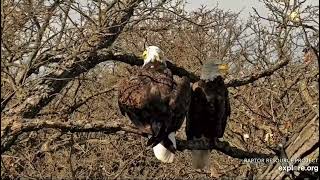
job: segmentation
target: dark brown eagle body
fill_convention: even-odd
[[[131,121],[142,131],[152,135],[147,144],[155,145],[164,140],[164,146],[167,146],[170,150],[174,149],[168,140],[168,134],[177,131],[181,126],[189,107],[191,94],[190,83],[186,77],[181,78],[175,82],[171,71],[164,65],[160,63],[149,63],[129,79],[125,79],[119,83],[119,91],[118,102],[120,110],[123,115],[127,114]]]
[[[190,105],[186,123],[186,134],[188,140],[195,140],[200,139],[208,141],[213,143],[218,138],[222,137],[226,127],[228,117],[230,116],[230,112],[231,110],[228,95],[228,91],[223,79],[219,71],[218,65],[212,63],[208,63],[203,66],[202,71],[201,80],[193,84],[192,87],[191,103]],[[199,169],[203,169],[206,165],[208,163],[210,150],[192,150],[192,161],[193,167]]]
[[[203,80],[196,82],[193,86],[192,96],[189,113],[188,112],[186,131],[187,137],[189,141],[195,137],[200,138],[203,136],[210,140],[214,140],[214,138],[218,138],[222,137],[226,126],[227,120],[230,115],[230,107],[227,89],[222,78],[223,77],[218,76],[214,81],[210,81],[206,82]]]

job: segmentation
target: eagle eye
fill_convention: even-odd
[[[142,57],[143,55],[143,59],[146,59],[147,55],[147,51],[146,50],[144,51]]]

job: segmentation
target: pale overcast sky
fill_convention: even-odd
[[[201,5],[205,5],[208,7],[213,7],[217,5],[222,9],[227,10],[229,10],[237,12],[241,10],[242,10],[242,17],[247,17],[249,14],[249,12],[253,12],[251,7],[255,7],[262,15],[266,15],[266,10],[262,2],[259,2],[259,0],[188,0],[187,6],[187,9],[196,9],[200,7]],[[307,4],[319,5],[319,0],[307,0],[306,3]]]

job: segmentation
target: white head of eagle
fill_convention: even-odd
[[[142,67],[143,67],[147,64],[151,62],[160,62],[166,65],[165,60],[166,62],[166,59],[163,52],[159,47],[155,46],[148,46],[144,52],[143,51],[143,55],[144,63]]]

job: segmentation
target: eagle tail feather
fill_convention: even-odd
[[[162,144],[164,144],[162,140],[160,143],[153,147],[154,155],[155,153],[156,158],[165,163],[172,163],[174,159],[175,155],[173,152],[172,152],[167,148]],[[168,135],[169,140],[173,143],[174,148],[176,148],[176,146],[175,133],[173,132]]]
[[[209,161],[210,151],[211,150],[192,150],[192,164],[193,168],[198,169],[204,169],[207,165]]]

